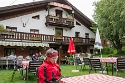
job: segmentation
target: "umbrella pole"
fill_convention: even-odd
[[[59,50],[59,66],[61,63],[61,53],[62,47],[60,45]]]
[[[101,58],[102,58],[101,48],[100,50]]]
[[[75,62],[75,55],[73,53],[73,57],[74,67],[76,65]]]

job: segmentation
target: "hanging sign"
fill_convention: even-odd
[[[50,2],[50,5],[52,5],[64,8],[72,10],[72,8],[70,6],[59,3],[55,2]]]

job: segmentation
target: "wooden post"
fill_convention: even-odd
[[[59,47],[59,65],[61,64],[61,60],[62,50],[61,52],[62,48],[62,42]]]
[[[48,3],[48,15],[51,14],[49,13],[50,3]]]

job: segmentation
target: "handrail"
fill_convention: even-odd
[[[14,35],[1,35],[0,41],[1,40],[3,41],[7,40],[6,41],[8,40],[12,41],[10,40],[17,41],[31,41],[46,42],[57,42],[57,43],[61,42],[65,43],[69,43],[70,37],[66,36],[64,36],[60,39],[56,39],[54,36],[54,35],[39,34],[30,33],[20,32],[14,32]],[[87,44],[91,44],[90,39],[90,38],[75,37],[72,37],[74,42],[74,43],[78,44],[79,43]]]

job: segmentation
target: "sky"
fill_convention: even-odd
[[[72,4],[78,9],[85,15],[90,19],[93,20],[92,14],[93,16],[94,11],[93,11],[95,7],[93,6],[93,2],[96,2],[101,0],[67,0]],[[25,3],[36,1],[41,1],[39,0],[0,0],[0,7],[8,6],[13,5]]]

